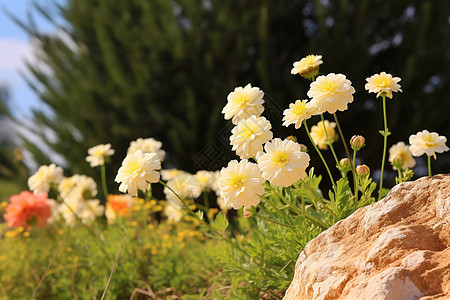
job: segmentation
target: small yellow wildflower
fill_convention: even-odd
[[[402,80],[398,77],[392,77],[392,75],[385,72],[381,72],[380,74],[376,74],[370,77],[371,78],[366,78],[367,84],[366,82],[365,89],[372,93],[377,93],[377,98],[384,93],[388,98],[392,99],[392,92],[402,92],[401,87],[398,82]]]

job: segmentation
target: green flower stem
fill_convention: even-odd
[[[207,233],[205,233],[205,235],[213,238],[216,236],[223,240],[224,241],[230,244],[232,248],[234,248],[238,250],[245,255],[250,258],[251,258],[250,254],[249,254],[245,251],[236,243],[236,244],[232,242],[231,238],[229,239],[225,237],[220,233],[214,230],[212,232],[216,234],[214,235]]]
[[[283,212],[277,207],[276,206],[270,199],[269,201],[269,197],[266,197],[262,195],[260,195],[261,200],[262,199],[275,209],[280,215],[286,216],[287,215]]]
[[[432,176],[431,167],[431,156],[427,156],[428,164],[428,176]]]
[[[357,185],[358,185],[356,173],[355,169],[356,161],[356,156],[357,150],[353,149],[354,150],[353,155],[353,160],[351,162],[352,171],[353,175],[354,187],[354,194],[356,198],[356,201],[358,201],[358,192]]]
[[[378,200],[380,200],[381,196],[381,192],[383,185],[383,176],[387,147],[387,142],[388,130],[387,123],[386,104],[386,96],[383,92],[382,96],[383,100],[383,109],[384,127],[384,131],[382,135],[383,135],[384,139],[383,153],[382,160],[381,168],[380,183]]]
[[[277,221],[269,218],[263,215],[258,212],[254,213],[261,218],[273,223],[283,226],[290,228],[296,228],[296,226],[292,225],[290,225],[283,223]]]
[[[185,202],[175,191],[164,182],[161,180],[159,180],[159,183],[163,185],[163,186],[167,188],[181,201],[184,206],[192,216],[196,218],[197,220],[202,221],[198,216]]]
[[[302,182],[305,187],[311,192],[314,197],[317,200],[322,204],[325,209],[333,215],[333,217],[337,219],[337,217],[334,213],[326,204],[323,200],[325,199],[319,197],[314,189],[312,189],[302,178],[301,180]],[[313,201],[314,206],[317,208],[318,208],[317,203],[316,203]],[[313,200],[312,198],[311,200]]]
[[[352,161],[348,146],[347,145],[346,140],[344,136],[336,113],[333,114],[342,142],[346,153],[347,157],[350,161],[351,165],[351,169],[355,185],[355,189],[354,191],[356,196],[357,194],[356,186],[357,180],[356,172],[355,157],[355,152],[354,155],[353,161]]]
[[[332,142],[330,138],[329,137],[325,124],[325,120],[324,119],[323,114],[319,115],[321,116],[322,123],[324,127],[324,131],[326,135],[327,144],[330,148],[334,158],[336,162],[336,164],[339,164],[339,161],[336,154],[333,145],[332,147]]]
[[[108,198],[108,193],[106,181],[106,169],[105,164],[102,164],[101,167],[101,178],[103,191],[105,199],[105,203],[107,202]]]
[[[329,168],[326,162],[317,146],[311,136],[305,119],[303,122],[303,123],[308,136],[314,147],[316,151],[320,157],[327,171],[333,186],[333,187],[336,185]]]
[[[300,209],[293,205],[288,201],[287,200],[277,189],[273,189],[274,192],[276,196],[278,196],[291,210],[296,212],[299,215],[303,215],[303,213]]]

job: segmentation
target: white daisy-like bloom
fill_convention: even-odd
[[[159,172],[155,171],[161,169],[161,163],[157,153],[144,153],[140,150],[138,150],[132,154],[126,156],[121,166],[115,179],[115,182],[121,183],[119,187],[119,191],[129,194],[133,196],[137,196],[138,190],[146,190],[149,183],[155,183],[159,181],[160,177]]]
[[[392,163],[396,157],[400,157],[402,159],[403,163],[401,167],[402,170],[405,170],[409,168],[413,168],[416,164],[416,162],[414,158],[413,157],[408,145],[407,145],[403,142],[398,142],[398,143],[392,146],[389,150],[389,157],[388,161]],[[394,165],[392,169],[397,170],[397,169]]]
[[[51,210],[51,216],[47,219],[47,223],[50,224],[54,223],[60,220],[61,218],[61,204],[59,204],[56,200],[52,199],[48,199],[49,201],[50,206]]]
[[[105,157],[113,156],[112,155],[116,152],[112,149],[111,148],[111,144],[107,143],[109,144],[101,144],[88,149],[88,154],[90,154],[86,157],[86,161],[89,162],[91,167],[94,167],[102,165],[105,163]]]
[[[218,205],[222,212],[223,211],[224,213],[228,213],[227,212],[231,206],[226,204],[223,198],[219,196],[218,196],[216,200]]]
[[[101,206],[99,199],[94,199],[92,200],[88,200],[84,202],[84,204],[81,209],[77,215],[81,220],[83,224],[88,225],[92,224],[95,220],[96,218],[101,216],[104,214],[105,208],[102,204]]]
[[[162,144],[163,143],[152,138],[148,138],[144,139],[139,137],[136,141],[132,141],[127,151],[127,155],[128,155],[132,154],[138,150],[140,150],[144,153],[154,153],[158,154],[158,156],[161,162],[163,162],[166,154],[165,150],[161,150]]]
[[[194,199],[200,196],[202,191],[200,183],[196,176],[188,173],[183,173],[174,177],[174,178],[167,182],[167,187],[163,188],[167,199],[174,205],[179,206],[184,206],[182,202],[178,199],[177,194],[182,200],[189,199]],[[170,190],[172,188],[173,192]]]
[[[105,216],[109,225],[110,225],[114,224],[117,218],[117,215],[115,211],[109,203],[106,203],[105,212]]]
[[[184,215],[181,207],[174,205],[173,206],[170,202],[165,206],[164,210],[164,214],[167,216],[168,220],[174,223],[177,223],[182,219],[183,215]]]
[[[77,180],[73,179],[77,176],[81,176],[79,175],[75,175],[71,177],[64,177],[60,182],[58,185],[58,190],[60,194],[61,198],[65,199],[70,193],[72,191],[76,184],[75,181]]]
[[[365,89],[372,93],[377,93],[376,97],[378,97],[384,93],[388,98],[392,99],[393,95],[391,94],[394,92],[402,92],[401,87],[398,82],[402,80],[398,77],[393,77],[392,75],[385,72],[381,72],[380,74],[376,74],[370,77],[371,78],[366,78],[367,83],[365,85]]]
[[[309,79],[311,79],[318,74],[319,69],[319,65],[323,63],[321,55],[309,55],[299,60],[301,61],[294,62],[293,67],[291,71],[291,74],[295,75],[297,73],[303,77]]]
[[[260,197],[258,197],[264,193],[264,188],[263,184],[265,181],[262,176],[262,174],[257,164],[249,162],[249,161],[245,159],[238,162],[236,159],[229,162],[227,168],[222,168],[218,182],[218,186],[220,190],[220,195],[224,200],[226,205],[238,209],[242,207],[249,209],[252,206],[258,205],[260,201]]]
[[[312,105],[306,101],[308,100],[297,100],[296,102],[289,105],[289,109],[284,110],[283,115],[284,115],[283,120],[284,121],[282,125],[287,127],[292,124],[295,124],[295,130],[301,127],[303,121],[309,119],[312,115],[316,114],[316,108],[311,106]]]
[[[246,119],[253,115],[259,117],[264,110],[263,103],[264,92],[257,87],[252,87],[251,84],[247,84],[244,88],[242,87],[236,87],[233,92],[229,93],[226,106],[222,109],[222,113],[223,113],[226,120],[232,119],[232,123],[236,125],[241,120]]]
[[[186,173],[185,171],[173,168],[171,169],[164,169],[160,171],[161,176],[162,180],[167,181],[171,180],[172,179],[176,176],[180,174]]]
[[[214,172],[210,171],[203,170],[199,170],[195,175],[200,185],[202,191],[209,191],[211,188],[211,182],[214,176]]]
[[[310,158],[307,153],[301,151],[301,148],[299,144],[290,140],[282,140],[277,138],[265,144],[264,148],[265,152],[259,152],[257,156],[258,165],[262,173],[262,177],[274,185],[286,187],[290,186],[297,181],[306,177],[306,171],[305,171],[309,164]]]
[[[446,145],[447,138],[444,136],[439,136],[439,134],[435,132],[431,132],[431,134],[428,130],[424,130],[416,134],[409,137],[410,149],[413,156],[417,157],[425,154],[428,156],[434,156],[436,159],[435,153],[442,153],[449,150],[449,149]]]
[[[310,132],[311,137],[315,143],[319,148],[320,149],[324,150],[328,149],[327,138],[327,134],[330,141],[331,143],[335,141],[336,137],[336,130],[335,132],[336,123],[326,120],[324,121],[325,125],[325,127],[322,121],[320,121],[315,125],[311,127],[311,134]]]
[[[28,184],[29,188],[34,194],[47,193],[50,189],[50,184],[58,184],[63,178],[63,169],[60,167],[58,167],[54,164],[47,166],[40,166],[37,172],[32,175],[28,180]]]
[[[263,149],[263,144],[271,140],[274,134],[270,131],[271,127],[270,122],[263,117],[252,116],[245,120],[241,120],[232,130],[232,134],[230,138],[230,143],[233,147],[232,148],[241,159],[245,159],[255,157],[257,153]]]
[[[348,108],[348,103],[353,102],[353,95],[355,91],[351,84],[351,81],[347,79],[345,75],[331,73],[325,76],[319,76],[315,81],[310,84],[310,88],[307,94],[312,99],[310,102],[311,107],[316,108],[318,114],[328,112],[331,114],[335,113],[337,110],[344,111]]]

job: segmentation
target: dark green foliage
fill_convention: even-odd
[[[374,170],[380,166],[381,138],[376,131],[382,128],[381,101],[364,90],[365,78],[384,70],[400,77],[403,91],[388,102],[389,127],[393,133],[388,139],[389,146],[401,140],[407,142],[409,135],[423,129],[450,136],[448,122],[449,66],[450,29],[448,22],[449,1],[387,1],[373,0],[351,1],[296,1],[292,0],[270,1],[198,1],[132,0],[120,1],[98,0],[70,0],[56,11],[59,17],[50,14],[49,19],[64,20],[59,37],[41,34],[28,22],[24,27],[41,42],[44,53],[42,59],[53,72],[43,71],[30,66],[33,75],[30,82],[50,109],[51,114],[36,111],[33,118],[37,128],[51,127],[57,139],[44,138],[54,151],[63,155],[70,164],[72,172],[94,174],[84,159],[88,148],[97,144],[111,142],[116,151],[110,170],[111,177],[116,172],[130,141],[140,137],[153,137],[163,142],[171,163],[190,171],[200,168],[215,168],[227,162],[193,160],[226,125],[220,114],[228,93],[236,87],[251,83],[265,91],[267,106],[276,135],[282,138],[290,134],[300,135],[300,142],[306,141],[305,133],[281,127],[281,111],[296,99],[306,98],[308,82],[290,74],[292,63],[310,53],[322,54],[324,62],[321,73],[343,73],[352,81],[357,91],[354,102],[346,112],[339,114],[347,140],[354,134],[365,135],[367,142],[364,160]],[[443,157],[434,168],[435,173],[450,169],[450,159]],[[222,146],[222,151],[232,157],[228,147]],[[337,152],[342,158],[345,152],[340,145]],[[45,159],[37,157],[39,163],[48,163]],[[39,13],[44,14],[51,10],[44,8]],[[312,161],[313,165],[320,166],[319,161]],[[318,167],[317,173],[325,173]],[[419,170],[418,175],[426,173]]]

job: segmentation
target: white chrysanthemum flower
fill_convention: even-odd
[[[292,71],[290,73],[294,75],[298,73],[301,76],[308,79],[313,79],[318,74],[319,70],[319,66],[323,63],[321,55],[309,55],[299,60],[301,61],[294,62]]]
[[[164,181],[168,181],[172,179],[176,176],[180,174],[186,173],[185,171],[173,168],[171,169],[164,169],[160,171],[161,175],[161,177]]]
[[[174,178],[167,182],[167,187],[164,188],[164,192],[168,200],[174,205],[183,206],[183,203],[178,199],[177,195],[183,200],[188,199],[195,199],[201,195],[201,187],[200,183],[195,175],[190,174],[186,173],[182,173],[174,177]],[[168,188],[169,186],[173,191],[173,192]],[[174,192],[177,194],[176,196]]]
[[[71,177],[64,177],[60,182],[58,186],[58,190],[62,199],[64,199],[68,196],[75,186],[75,182],[74,177],[80,175],[75,175]]]
[[[271,140],[273,136],[272,132],[270,131],[271,125],[269,121],[262,117],[251,116],[251,117],[245,120],[241,120],[232,130],[232,135],[230,138],[230,143],[233,147],[232,148],[241,159],[245,159],[255,157],[257,153],[263,149],[263,144]]]
[[[35,174],[31,176],[28,180],[28,185],[30,190],[35,194],[48,193],[51,184],[58,184],[63,178],[63,169],[60,167],[58,167],[54,164],[47,166],[41,166]]]
[[[214,176],[214,172],[210,171],[203,170],[199,170],[195,175],[200,185],[202,191],[209,191],[211,188],[211,181],[213,180]]]
[[[416,164],[416,162],[412,155],[412,154],[408,145],[407,145],[403,142],[398,142],[398,143],[392,146],[389,150],[389,162],[393,162],[395,157],[399,157],[403,160],[403,165],[401,167],[401,169],[405,170],[409,168],[413,168]],[[397,169],[394,165],[393,168],[394,170],[398,170]]]
[[[253,115],[259,117],[264,110],[263,103],[264,92],[256,87],[252,87],[250,83],[243,88],[241,87],[236,87],[233,92],[229,93],[227,100],[228,101],[226,105],[222,111],[226,120],[232,119],[232,123],[236,125],[241,120],[246,119]]]
[[[333,114],[338,110],[343,111],[347,109],[349,103],[353,102],[353,95],[355,91],[351,84],[351,81],[347,79],[345,75],[331,73],[325,76],[319,76],[315,81],[310,84],[310,89],[307,94],[312,99],[310,102],[311,107],[317,108],[318,114],[326,112]]]
[[[297,129],[301,127],[303,121],[308,119],[316,113],[316,108],[311,106],[312,105],[306,101],[308,100],[297,100],[296,102],[289,105],[289,109],[284,110],[283,125],[287,127],[292,124],[295,124],[295,128]]]
[[[290,140],[282,140],[277,138],[269,142],[264,145],[265,153],[259,152],[257,157],[258,165],[262,173],[263,178],[267,180],[274,185],[287,187],[298,181],[306,176],[305,170],[309,164],[310,156],[306,153],[301,151],[301,148],[299,144]]]
[[[138,150],[140,150],[144,153],[156,153],[158,156],[161,162],[163,162],[166,154],[165,150],[161,150],[162,144],[163,143],[152,138],[148,138],[144,139],[139,137],[136,141],[132,141],[127,151],[127,155],[133,154],[134,153]]]
[[[80,210],[77,214],[78,216],[81,220],[83,224],[88,225],[92,224],[94,220],[95,222],[96,217],[100,217],[104,214],[105,208],[102,204],[101,206],[99,199],[92,199],[94,200],[89,200],[85,201]]]
[[[449,150],[449,149],[446,145],[447,138],[444,136],[440,136],[435,132],[430,132],[426,130],[422,130],[424,131],[419,132],[415,135],[411,135],[409,138],[410,148],[412,155],[417,157],[425,154],[428,156],[434,156],[435,158],[435,153],[442,153]]]
[[[181,220],[183,216],[183,212],[181,207],[173,205],[169,202],[168,205],[165,206],[164,213],[167,216],[168,220],[174,223],[178,223]]]
[[[137,196],[138,190],[146,190],[149,183],[155,183],[159,181],[160,176],[159,172],[154,171],[161,169],[161,163],[157,153],[144,153],[140,150],[138,150],[131,155],[127,155],[122,163],[122,165],[119,170],[114,182],[120,182],[119,191],[129,194],[133,196]]]
[[[325,128],[322,121],[320,121],[315,125],[311,127],[311,133],[310,133],[313,140],[319,148],[320,149],[324,150],[328,149],[327,140],[327,134],[330,141],[331,143],[335,141],[336,137],[336,130],[335,132],[336,123],[325,120],[324,122],[325,124]]]
[[[252,163],[245,159],[239,162],[235,160],[229,161],[227,168],[222,168],[218,182],[221,197],[224,199],[226,205],[238,209],[242,207],[249,209],[252,206],[256,206],[260,201],[260,197],[264,192],[263,184],[265,181],[262,176],[262,174],[257,164]]]
[[[51,216],[47,219],[47,223],[50,224],[54,223],[60,220],[61,218],[61,204],[59,204],[56,200],[52,199],[48,199],[49,201],[50,206],[51,210]]]
[[[227,212],[231,206],[226,204],[223,198],[219,196],[218,196],[216,200],[218,205],[222,212],[223,211],[224,213],[228,213]]]
[[[105,163],[105,157],[113,156],[112,155],[116,152],[112,149],[111,148],[111,144],[107,143],[109,144],[101,144],[88,149],[88,154],[90,154],[86,157],[86,161],[89,162],[91,167],[94,167],[102,165]]]
[[[398,82],[402,80],[398,77],[392,77],[392,75],[384,72],[379,73],[381,74],[376,74],[370,77],[371,78],[366,78],[367,83],[365,85],[365,89],[372,93],[377,93],[376,97],[379,97],[384,92],[387,97],[391,99],[393,98],[392,92],[402,92],[401,87]]]

